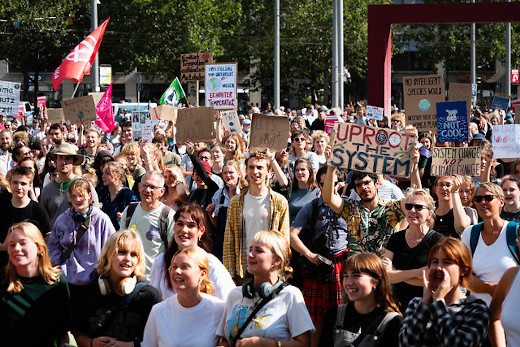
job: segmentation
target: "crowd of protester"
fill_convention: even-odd
[[[31,125],[20,125],[0,114],[0,329],[3,346],[204,346],[520,346],[520,327],[514,317],[520,306],[520,259],[518,229],[520,218],[520,159],[495,160],[490,140],[494,126],[513,122],[510,111],[472,109],[468,142],[438,143],[434,132],[419,133],[396,107],[381,121],[367,118],[362,103],[349,105],[343,110],[308,105],[300,110],[280,109],[263,112],[286,118],[290,126],[286,150],[248,150],[252,117],[262,111],[256,106],[240,117],[242,128],[238,133],[226,133],[218,111],[215,115],[216,138],[208,142],[174,141],[174,123],[156,120],[152,142],[135,141],[130,115],[117,114],[117,128],[108,135],[93,124],[48,123],[44,108]],[[412,152],[410,178],[404,179],[380,174],[339,169],[327,164],[332,150],[325,119],[410,132],[417,136],[418,144]],[[461,147],[482,146],[480,176],[431,176],[432,156],[434,147]]]

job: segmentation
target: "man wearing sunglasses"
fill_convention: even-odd
[[[381,200],[378,195],[378,190],[379,185],[376,174],[356,171],[352,175],[351,180],[354,184],[355,190],[361,199],[360,201],[344,199],[335,194],[333,185],[336,167],[328,165],[323,190],[323,201],[334,211],[341,214],[343,218],[347,221],[349,233],[348,240],[348,254],[363,252],[373,252],[381,255],[388,240],[392,234],[403,227],[404,217],[404,199],[385,201]],[[412,188],[420,187],[420,179],[417,167],[419,156],[418,149],[415,149],[411,157],[411,166],[410,179]],[[330,145],[325,152],[330,151]]]

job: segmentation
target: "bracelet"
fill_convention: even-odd
[[[276,339],[274,340],[275,342],[275,347],[282,347],[281,341],[280,341]]]

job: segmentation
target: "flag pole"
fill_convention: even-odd
[[[73,92],[71,99],[73,99],[79,86],[81,82],[78,82]]]
[[[186,93],[184,93],[184,98],[186,99],[188,106],[188,108],[191,108],[191,106],[187,97]],[[180,81],[179,82],[180,86],[181,84],[181,88],[182,90],[182,85]],[[198,106],[198,105],[199,104],[195,105]],[[198,91],[197,92],[198,94]]]

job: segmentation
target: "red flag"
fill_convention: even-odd
[[[72,78],[74,82],[80,82],[83,78],[84,74],[90,74],[90,70],[99,48],[107,25],[110,18],[109,18],[97,28],[69,53],[59,67],[55,71],[53,75],[52,81],[54,89],[57,91],[59,86],[65,79]]]
[[[101,129],[107,133],[110,133],[116,126],[113,115],[113,111],[111,99],[112,89],[112,81],[109,87],[108,87],[103,96],[96,107],[97,118],[95,122]]]

